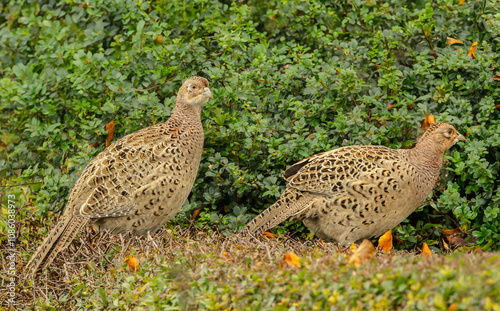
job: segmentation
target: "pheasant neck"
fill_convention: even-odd
[[[444,152],[441,147],[431,141],[423,141],[418,143],[413,149],[408,150],[407,156],[409,161],[417,170],[419,172],[420,186],[417,191],[422,197],[423,200],[432,189],[439,178],[440,172],[442,165],[442,159]]]
[[[179,120],[183,123],[193,123],[193,121],[197,123],[201,123],[200,115],[201,113],[201,106],[199,109],[195,108],[188,104],[183,102],[178,102],[174,108],[173,113],[172,111],[171,119]]]

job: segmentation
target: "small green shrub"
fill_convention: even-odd
[[[307,156],[344,145],[361,144],[379,144],[395,148],[410,147],[420,132],[420,124],[428,113],[433,113],[439,121],[452,123],[460,132],[469,134],[468,141],[448,151],[443,178],[427,204],[396,230],[403,247],[410,248],[427,239],[439,240],[440,234],[436,228],[459,226],[486,249],[500,249],[499,183],[500,137],[499,104],[500,82],[494,80],[500,54],[500,24],[495,1],[467,1],[464,6],[452,0],[424,1],[344,1],[327,4],[320,1],[256,1],[236,2],[200,0],[194,1],[51,1],[37,2],[10,0],[0,6],[0,99],[2,136],[0,174],[3,179],[38,183],[36,204],[40,213],[63,209],[71,188],[88,161],[105,148],[105,123],[115,120],[115,139],[143,127],[167,120],[175,102],[175,94],[183,79],[195,74],[207,76],[216,98],[204,108],[205,148],[196,184],[183,212],[177,217],[181,222],[194,209],[203,209],[198,225],[217,226],[221,229],[237,229],[277,199],[286,185],[280,175],[287,166]],[[286,228],[307,236],[307,230],[299,223],[289,223],[277,229],[284,233]],[[478,41],[475,58],[467,56],[468,48]],[[463,44],[449,45],[447,37],[462,40]],[[94,143],[101,144],[96,148],[87,148]]]

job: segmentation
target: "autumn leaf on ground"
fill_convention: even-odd
[[[467,245],[467,241],[461,237],[459,236],[461,235],[453,234],[455,235],[450,235],[446,236],[446,238],[451,246],[456,247]]]
[[[435,118],[432,113],[427,116],[426,117],[422,124],[421,129],[426,130],[430,127],[431,124],[435,124]]]
[[[385,234],[380,237],[379,240],[378,249],[380,249],[386,252],[392,251],[391,250],[393,246],[392,239],[392,231],[390,230],[388,230]]]
[[[500,81],[500,75],[495,75],[493,78],[494,80],[499,81]]]
[[[463,44],[463,42],[459,40],[449,37],[447,37],[448,42],[450,45],[457,44]]]
[[[295,254],[292,252],[288,252],[283,259],[284,263],[287,263],[289,266],[294,267],[300,267],[300,257]],[[283,269],[283,264],[282,267]]]
[[[262,235],[268,238],[275,238],[275,235],[273,233],[269,232],[267,232],[267,231],[262,234]]]
[[[457,303],[453,303],[453,304],[449,306],[448,311],[455,311],[453,310],[457,309],[458,305]]]
[[[125,260],[125,261],[127,264],[128,268],[132,271],[136,272],[138,269],[139,264],[139,260],[134,256],[127,256],[127,257]]]
[[[475,54],[474,54],[476,49],[476,45],[477,46],[479,42],[474,42],[471,46],[471,47],[468,52],[467,56],[471,56],[474,59],[476,59]]]
[[[355,253],[357,251],[357,247],[355,243],[352,243],[349,248],[352,253]]]
[[[227,259],[231,259],[233,256],[225,252],[222,252],[222,257],[226,258]]]
[[[426,243],[426,242],[423,243],[422,252],[422,257],[427,257],[432,255],[432,253],[427,244]]]
[[[364,240],[361,244],[357,250],[351,257],[349,261],[349,263],[354,264],[354,266],[359,267],[362,262],[373,257],[375,253],[375,248],[373,244],[368,240]]]
[[[106,146],[109,146],[114,135],[114,120],[112,120],[106,125],[106,129],[108,132],[106,140]]]

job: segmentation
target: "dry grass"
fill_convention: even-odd
[[[500,256],[493,254],[459,254],[455,256],[434,256],[430,259],[424,259],[418,254],[396,251],[378,253],[374,259],[357,268],[348,264],[348,254],[330,243],[314,240],[304,242],[287,238],[244,238],[237,235],[224,236],[220,232],[198,228],[192,225],[186,228],[179,226],[165,228],[152,237],[129,237],[115,236],[107,232],[98,233],[88,230],[56,259],[47,273],[41,275],[33,286],[19,289],[17,299],[18,307],[60,310],[85,309],[110,309],[127,310],[165,307],[175,309],[249,310],[266,309],[285,310],[292,306],[305,310],[330,308],[336,306],[357,309],[379,309],[410,308],[418,304],[439,309],[437,305],[447,308],[456,302],[459,309],[485,307],[487,303],[497,303],[499,297],[493,291],[500,288]],[[301,258],[301,267],[290,266],[283,260],[287,252],[293,252]],[[128,254],[139,258],[138,272],[131,271],[124,262]],[[29,230],[27,241],[41,241],[41,230]],[[43,224],[35,217],[30,217],[27,225],[38,226]],[[36,245],[32,242],[29,248],[20,249],[20,254],[32,253]],[[2,286],[0,301],[4,302],[7,293]],[[490,284],[492,290],[481,290],[481,284]],[[17,266],[21,272],[25,262]]]

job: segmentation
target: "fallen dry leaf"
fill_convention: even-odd
[[[443,229],[439,230],[445,235],[460,234],[462,233],[460,232],[462,232],[460,228],[457,228],[453,229]]]
[[[426,130],[430,127],[431,124],[435,124],[435,118],[433,114],[431,113],[425,118],[422,124],[421,129]]]
[[[157,41],[160,42],[162,42],[163,36],[162,35],[158,35],[157,37]]]
[[[114,135],[114,120],[112,120],[106,125],[106,129],[108,132],[106,140],[106,146],[108,147],[111,143],[111,141]]]
[[[445,249],[446,250],[450,250],[450,247],[449,246],[443,238],[442,240],[443,245]]]
[[[289,266],[294,267],[300,267],[300,257],[295,254],[292,252],[288,252],[283,259],[284,263],[285,261]],[[282,267],[283,269],[283,264]]]
[[[471,47],[468,52],[467,56],[471,56],[474,59],[476,59],[475,54],[474,54],[476,49],[476,45],[477,46],[479,42],[474,42],[471,46]]]
[[[463,246],[467,244],[467,241],[458,235],[450,235],[446,237],[450,245],[453,246],[458,247]]]
[[[375,248],[372,243],[368,240],[365,239],[361,244],[357,250],[351,257],[349,261],[349,263],[354,264],[354,266],[359,267],[362,262],[373,257],[375,253]]]
[[[449,306],[448,311],[455,311],[453,310],[457,309],[458,305],[457,303],[453,303],[453,304]]]
[[[233,257],[233,256],[225,252],[222,252],[222,257],[227,258],[225,259],[229,259]]]
[[[493,78],[494,80],[499,81],[500,81],[500,75],[495,75]]]
[[[448,42],[450,45],[457,44],[463,44],[463,42],[459,40],[449,37],[447,37]]]
[[[392,232],[390,229],[385,233],[379,239],[378,249],[380,249],[386,252],[392,251],[391,250],[393,246],[392,239]]]
[[[350,247],[349,248],[351,252],[355,253],[357,251],[357,247],[355,243],[352,243]]]
[[[465,0],[459,0],[459,4],[460,6],[464,6],[465,4]]]
[[[432,253],[427,244],[425,243],[427,242],[424,242],[422,248],[422,257],[427,257],[432,255]]]
[[[275,235],[273,233],[269,232],[267,232],[267,231],[262,234],[262,235],[268,238],[275,238]]]
[[[128,268],[132,271],[136,272],[138,269],[139,264],[139,260],[134,256],[127,256],[127,257],[125,260],[125,261],[127,264]]]

